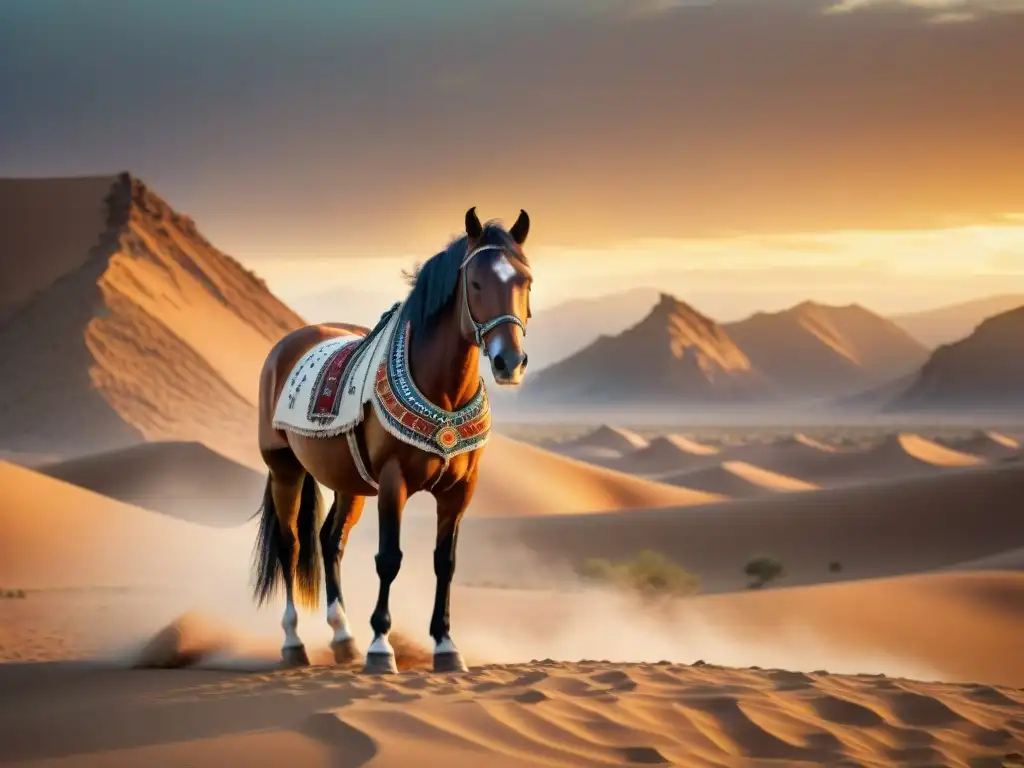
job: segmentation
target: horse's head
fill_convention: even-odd
[[[472,207],[465,216],[467,240],[466,256],[462,264],[462,329],[464,334],[482,348],[489,359],[494,380],[501,385],[519,385],[528,365],[528,357],[524,349],[524,338],[530,313],[530,293],[532,275],[522,247],[529,232],[530,222],[526,211],[521,211],[515,224],[507,231],[495,224],[482,225]]]

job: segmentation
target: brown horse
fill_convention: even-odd
[[[522,246],[529,232],[529,218],[524,210],[509,231],[493,221],[482,226],[473,207],[465,215],[466,232],[416,270],[407,299],[384,314],[377,326],[360,339],[338,325],[309,326],[289,333],[268,354],[260,378],[259,447],[269,470],[253,564],[257,605],[267,601],[283,581],[286,599],[282,655],[286,664],[309,663],[297,630],[296,602],[315,608],[319,600],[319,543],[325,572],[327,620],[335,632],[331,643],[337,663],[349,663],[359,655],[345,614],[340,582],[340,562],[350,531],[360,518],[366,496],[378,496],[379,546],[375,560],[379,583],[378,599],[370,621],[374,636],[365,658],[366,671],[395,672],[394,652],[387,638],[390,630],[389,592],[401,566],[400,528],[403,509],[410,495],[425,489],[436,499],[435,599],[429,631],[434,641],[435,671],[465,670],[465,664],[450,637],[449,603],[459,526],[476,486],[479,460],[490,429],[490,411],[478,365],[482,347],[498,385],[518,385],[529,362],[523,349],[532,277]],[[343,431],[291,430],[274,419],[282,407],[294,407],[303,386],[313,386],[312,396],[301,398],[300,409],[327,423],[339,411],[334,398],[370,392],[358,405],[355,425]],[[357,379],[360,350],[368,357],[374,348],[383,350],[363,389]],[[322,525],[318,482],[336,492],[334,502]]]

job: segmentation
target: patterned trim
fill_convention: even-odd
[[[338,416],[343,388],[343,380],[347,377],[357,350],[364,347],[366,337],[346,344],[333,352],[326,363],[320,368],[311,391],[307,415],[310,422],[328,424]]]
[[[467,405],[457,411],[447,411],[431,403],[418,389],[412,379],[408,364],[409,327],[407,323],[399,326],[386,357],[377,370],[373,401],[375,413],[385,430],[403,442],[444,458],[446,463],[455,456],[481,448],[488,442],[491,422],[490,409],[483,378],[476,394]]]

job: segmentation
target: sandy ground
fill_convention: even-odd
[[[1024,573],[1011,570],[1024,543],[1018,510],[1024,463],[973,457],[913,436],[899,435],[873,446],[844,450],[797,438],[712,452],[679,440],[652,444],[718,460],[737,450],[788,465],[791,477],[731,459],[708,468],[769,489],[762,499],[723,499],[563,457],[508,439],[496,440],[481,499],[464,523],[453,602],[453,634],[473,668],[467,676],[430,675],[427,629],[432,598],[433,515],[412,508],[403,530],[404,563],[391,603],[406,672],[384,681],[330,665],[328,627],[320,614],[302,614],[299,630],[317,666],[307,671],[279,671],[280,603],[256,613],[247,594],[253,523],[215,528],[213,517],[153,513],[12,464],[0,464],[4,535],[0,540],[0,587],[29,589],[25,598],[0,601],[0,763],[23,765],[479,765],[799,765],[1002,765],[1006,756],[1023,751]],[[663,551],[700,577],[703,596],[649,602],[587,584],[570,567],[588,557],[626,558],[643,548]],[[365,649],[375,589],[376,520],[371,511],[353,534],[343,562],[343,588],[358,640]],[[927,472],[877,482],[850,473],[839,487],[795,493],[815,458],[851,457],[854,469],[903,456],[932,467]],[[783,560],[787,571],[780,588],[744,591],[746,559],[765,550]],[[135,449],[133,474],[166,463]],[[102,472],[78,482],[118,479],[101,456]],[[126,669],[141,659],[177,670]],[[155,446],[153,457],[172,458],[175,446]]]
[[[911,765],[998,766],[1024,750],[1024,666],[1014,641],[1023,632],[1024,577],[974,572],[684,600],[670,606],[642,607],[620,596],[461,589],[454,595],[456,633],[472,666],[465,675],[435,675],[422,668],[430,656],[399,656],[405,671],[394,677],[374,677],[327,663],[326,626],[309,616],[302,630],[316,666],[298,670],[274,670],[277,639],[268,620],[259,633],[190,614],[148,644],[125,644],[126,631],[159,595],[139,593],[42,594],[0,603],[3,653],[9,660],[12,642],[43,659],[90,658],[93,662],[0,663],[0,763],[33,766],[217,766],[226,764],[328,766],[487,765],[570,766],[661,764],[688,766],[806,765]],[[143,657],[149,664],[192,665],[194,669],[126,669]],[[606,661],[551,661],[564,655]]]
[[[1022,692],[990,686],[919,683],[883,677],[854,677],[668,664],[611,666],[601,662],[479,666],[466,675],[447,677],[411,672],[384,681],[326,667],[247,676],[177,672],[97,672],[85,668],[34,674],[24,669],[0,670],[0,702],[18,690],[18,711],[2,725],[3,761],[24,766],[221,766],[225,765],[380,766],[582,766],[652,764],[691,766],[801,765],[1013,765],[1022,743]],[[29,678],[37,684],[27,693],[21,684]]]

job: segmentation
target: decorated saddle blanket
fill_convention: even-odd
[[[276,428],[315,438],[328,438],[350,433],[362,420],[364,404],[372,402],[376,417],[385,430],[403,442],[448,460],[460,454],[483,447],[489,439],[492,418],[483,378],[474,397],[458,411],[448,411],[433,404],[416,386],[409,367],[409,324],[402,321],[401,305],[395,304],[367,336],[345,336],[327,340],[311,348],[295,365],[277,403],[273,423]]]
[[[342,336],[326,340],[312,347],[296,364],[290,374],[276,406],[273,422],[274,428],[316,438],[327,438],[346,434],[362,421],[363,406],[374,397],[377,370],[386,356],[395,333],[400,313],[396,304],[366,336]]]

